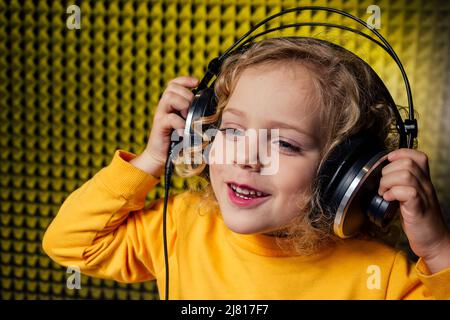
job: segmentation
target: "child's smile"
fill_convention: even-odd
[[[229,199],[234,204],[241,207],[246,207],[255,206],[267,201],[271,195],[269,194],[250,186],[238,184],[234,182],[227,182]]]
[[[230,229],[238,233],[266,233],[281,229],[299,214],[298,199],[301,194],[308,191],[320,160],[320,143],[318,105],[311,71],[297,63],[286,63],[257,66],[249,68],[243,71],[223,111],[221,121],[221,129],[228,129],[233,131],[221,130],[214,140],[210,155],[211,159],[215,159],[222,149],[229,132],[246,142],[243,153],[232,159],[244,159],[243,162],[236,161],[220,164],[210,161],[210,171],[211,183],[220,207],[225,222]],[[278,129],[279,135],[268,140],[267,145],[277,153],[279,163],[276,171],[272,174],[263,174],[266,164],[261,161],[262,149],[259,143],[261,139],[249,143],[247,132],[254,129]],[[225,153],[236,152],[234,148],[227,148]]]

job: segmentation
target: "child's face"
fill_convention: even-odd
[[[242,133],[247,129],[279,129],[279,139],[269,140],[268,144],[275,145],[274,149],[278,154],[279,167],[275,174],[261,175],[261,163],[251,164],[249,162],[260,157],[261,151],[255,142],[255,148],[247,147],[244,157],[245,162],[225,164],[210,164],[210,172],[211,184],[219,204],[224,221],[229,228],[235,232],[244,234],[255,233],[267,233],[283,229],[299,212],[295,202],[297,193],[307,190],[312,182],[320,159],[320,147],[319,122],[313,82],[309,71],[301,65],[292,63],[287,65],[273,65],[259,66],[246,69],[241,75],[222,115],[221,128],[239,129]],[[229,185],[230,180],[240,185],[244,184],[270,195],[264,198],[262,202],[242,205],[233,201]],[[224,134],[218,134],[215,139],[209,156],[213,158],[219,142],[224,142]],[[285,128],[276,123],[280,123],[293,128]]]

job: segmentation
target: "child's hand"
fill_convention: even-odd
[[[423,258],[431,272],[437,272],[450,266],[450,234],[444,221],[436,194],[430,178],[428,159],[424,153],[415,150],[403,148],[389,153],[388,158],[390,163],[383,168],[379,189],[379,193],[387,201],[399,200],[403,228],[408,238],[411,248],[416,255]]]
[[[170,81],[167,86],[161,97],[153,120],[153,124],[148,142],[144,151],[141,155],[130,161],[135,166],[151,174],[158,178],[162,173],[167,156],[168,150],[171,140],[171,135],[173,128],[179,133],[183,131],[185,126],[185,120],[189,107],[193,100],[194,95],[189,88],[195,88],[198,84],[199,80],[193,77],[183,76],[185,77],[178,77]],[[178,113],[182,114],[183,119]]]

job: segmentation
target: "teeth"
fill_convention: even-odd
[[[243,198],[243,199],[247,199],[247,200],[251,199],[251,198],[243,196],[239,194],[237,194],[237,196]]]
[[[242,194],[247,194],[248,196],[249,192],[249,191],[245,189],[242,189],[238,187],[237,186],[236,191]]]
[[[239,194],[236,194],[242,198],[249,199],[251,199],[250,198],[242,196],[242,195],[246,195],[257,196],[259,197],[263,195],[263,193],[258,191],[250,190],[241,188],[233,184],[232,183],[231,188]]]

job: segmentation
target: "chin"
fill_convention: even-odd
[[[227,220],[227,216],[223,216],[223,220],[224,220],[226,226],[232,231],[236,233],[243,234],[252,234],[265,232],[265,228],[260,227],[262,226],[255,225],[249,222],[243,221],[239,221],[234,219],[230,219],[232,220],[231,222],[229,217]]]
[[[232,231],[236,233],[245,234],[253,233],[254,228],[255,230],[254,226],[248,225],[245,223],[240,222],[233,219],[232,218],[230,222],[230,219],[225,216],[223,216],[223,219],[227,227]]]

